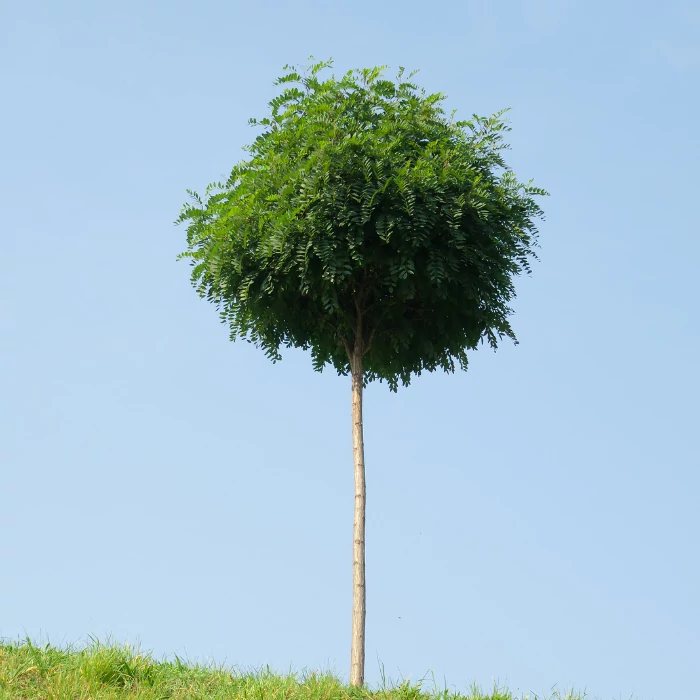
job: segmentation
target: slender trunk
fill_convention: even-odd
[[[355,493],[354,508],[353,553],[353,598],[350,683],[354,686],[362,686],[364,681],[366,596],[365,577],[365,518],[366,496],[362,411],[363,377],[362,357],[363,353],[361,334],[357,335],[351,358],[352,384],[352,414]]]

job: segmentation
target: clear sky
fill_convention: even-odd
[[[172,225],[187,194],[225,176],[254,135],[247,118],[265,114],[283,64],[333,57],[337,71],[383,64],[421,70],[416,80],[465,116],[512,107],[509,161],[518,176],[548,189],[540,263],[519,282],[513,324],[521,345],[474,353],[468,373],[424,375],[394,396],[381,384],[366,393],[365,422],[368,477],[368,680],[420,678],[427,673],[463,691],[473,681],[540,693],[573,686],[599,698],[688,698],[697,684],[700,608],[698,432],[700,248],[697,219],[700,10],[692,0],[659,2],[544,0],[489,2],[256,2],[127,0],[119,2],[4,0],[0,10],[0,199],[2,206],[0,308],[0,636],[68,643],[109,635],[163,653],[249,666],[348,669],[351,595],[352,467],[349,378],[312,372],[310,357],[297,350],[274,366],[252,345],[231,342],[215,311],[190,288],[188,263],[174,259],[185,246],[185,230]]]

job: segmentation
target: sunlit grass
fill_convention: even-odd
[[[37,646],[28,641],[0,645],[0,700],[252,700],[340,700],[365,698],[370,700],[519,700],[505,689],[496,689],[489,693],[483,693],[476,687],[463,694],[433,687],[433,683],[383,683],[377,688],[353,689],[330,673],[278,674],[267,669],[255,672],[241,672],[219,667],[185,663],[175,656],[175,661],[156,661],[151,655],[131,646],[93,643],[83,648],[58,649],[49,645]],[[548,700],[584,700],[585,695],[555,693]]]

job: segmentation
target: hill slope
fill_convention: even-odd
[[[446,690],[432,690],[424,685],[404,683],[375,689],[357,689],[349,687],[333,675],[321,673],[278,675],[268,669],[253,673],[185,663],[176,657],[175,662],[159,661],[128,646],[94,644],[82,649],[59,649],[49,645],[38,647],[28,640],[22,643],[0,645],[0,700],[269,700],[340,700],[364,698],[368,700],[516,700],[507,690],[496,690],[486,695],[475,689],[465,695]],[[551,700],[584,700],[584,696],[555,694]]]

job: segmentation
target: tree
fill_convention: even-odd
[[[543,213],[532,197],[548,194],[530,183],[520,184],[502,158],[504,132],[509,131],[503,113],[457,122],[442,109],[444,94],[425,94],[400,70],[395,82],[383,78],[384,67],[349,71],[339,79],[320,77],[331,61],[312,64],[300,73],[291,65],[275,83],[282,92],[270,102],[271,115],[249,123],[264,129],[246,150],[250,157],[234,167],[227,182],[209,185],[203,198],[193,191],[177,222],[187,224],[188,250],[180,256],[192,258],[192,282],[200,295],[216,305],[231,335],[257,344],[273,362],[281,359],[281,346],[309,349],[315,371],[330,365],[341,375],[351,374],[355,502],[353,540],[353,601],[350,681],[356,687],[364,683],[365,603],[365,473],[362,412],[362,390],[372,380],[386,381],[392,391],[423,371],[467,369],[467,352],[484,342],[495,349],[504,336],[517,342],[508,319],[515,275],[529,271],[537,241],[536,221]]]

